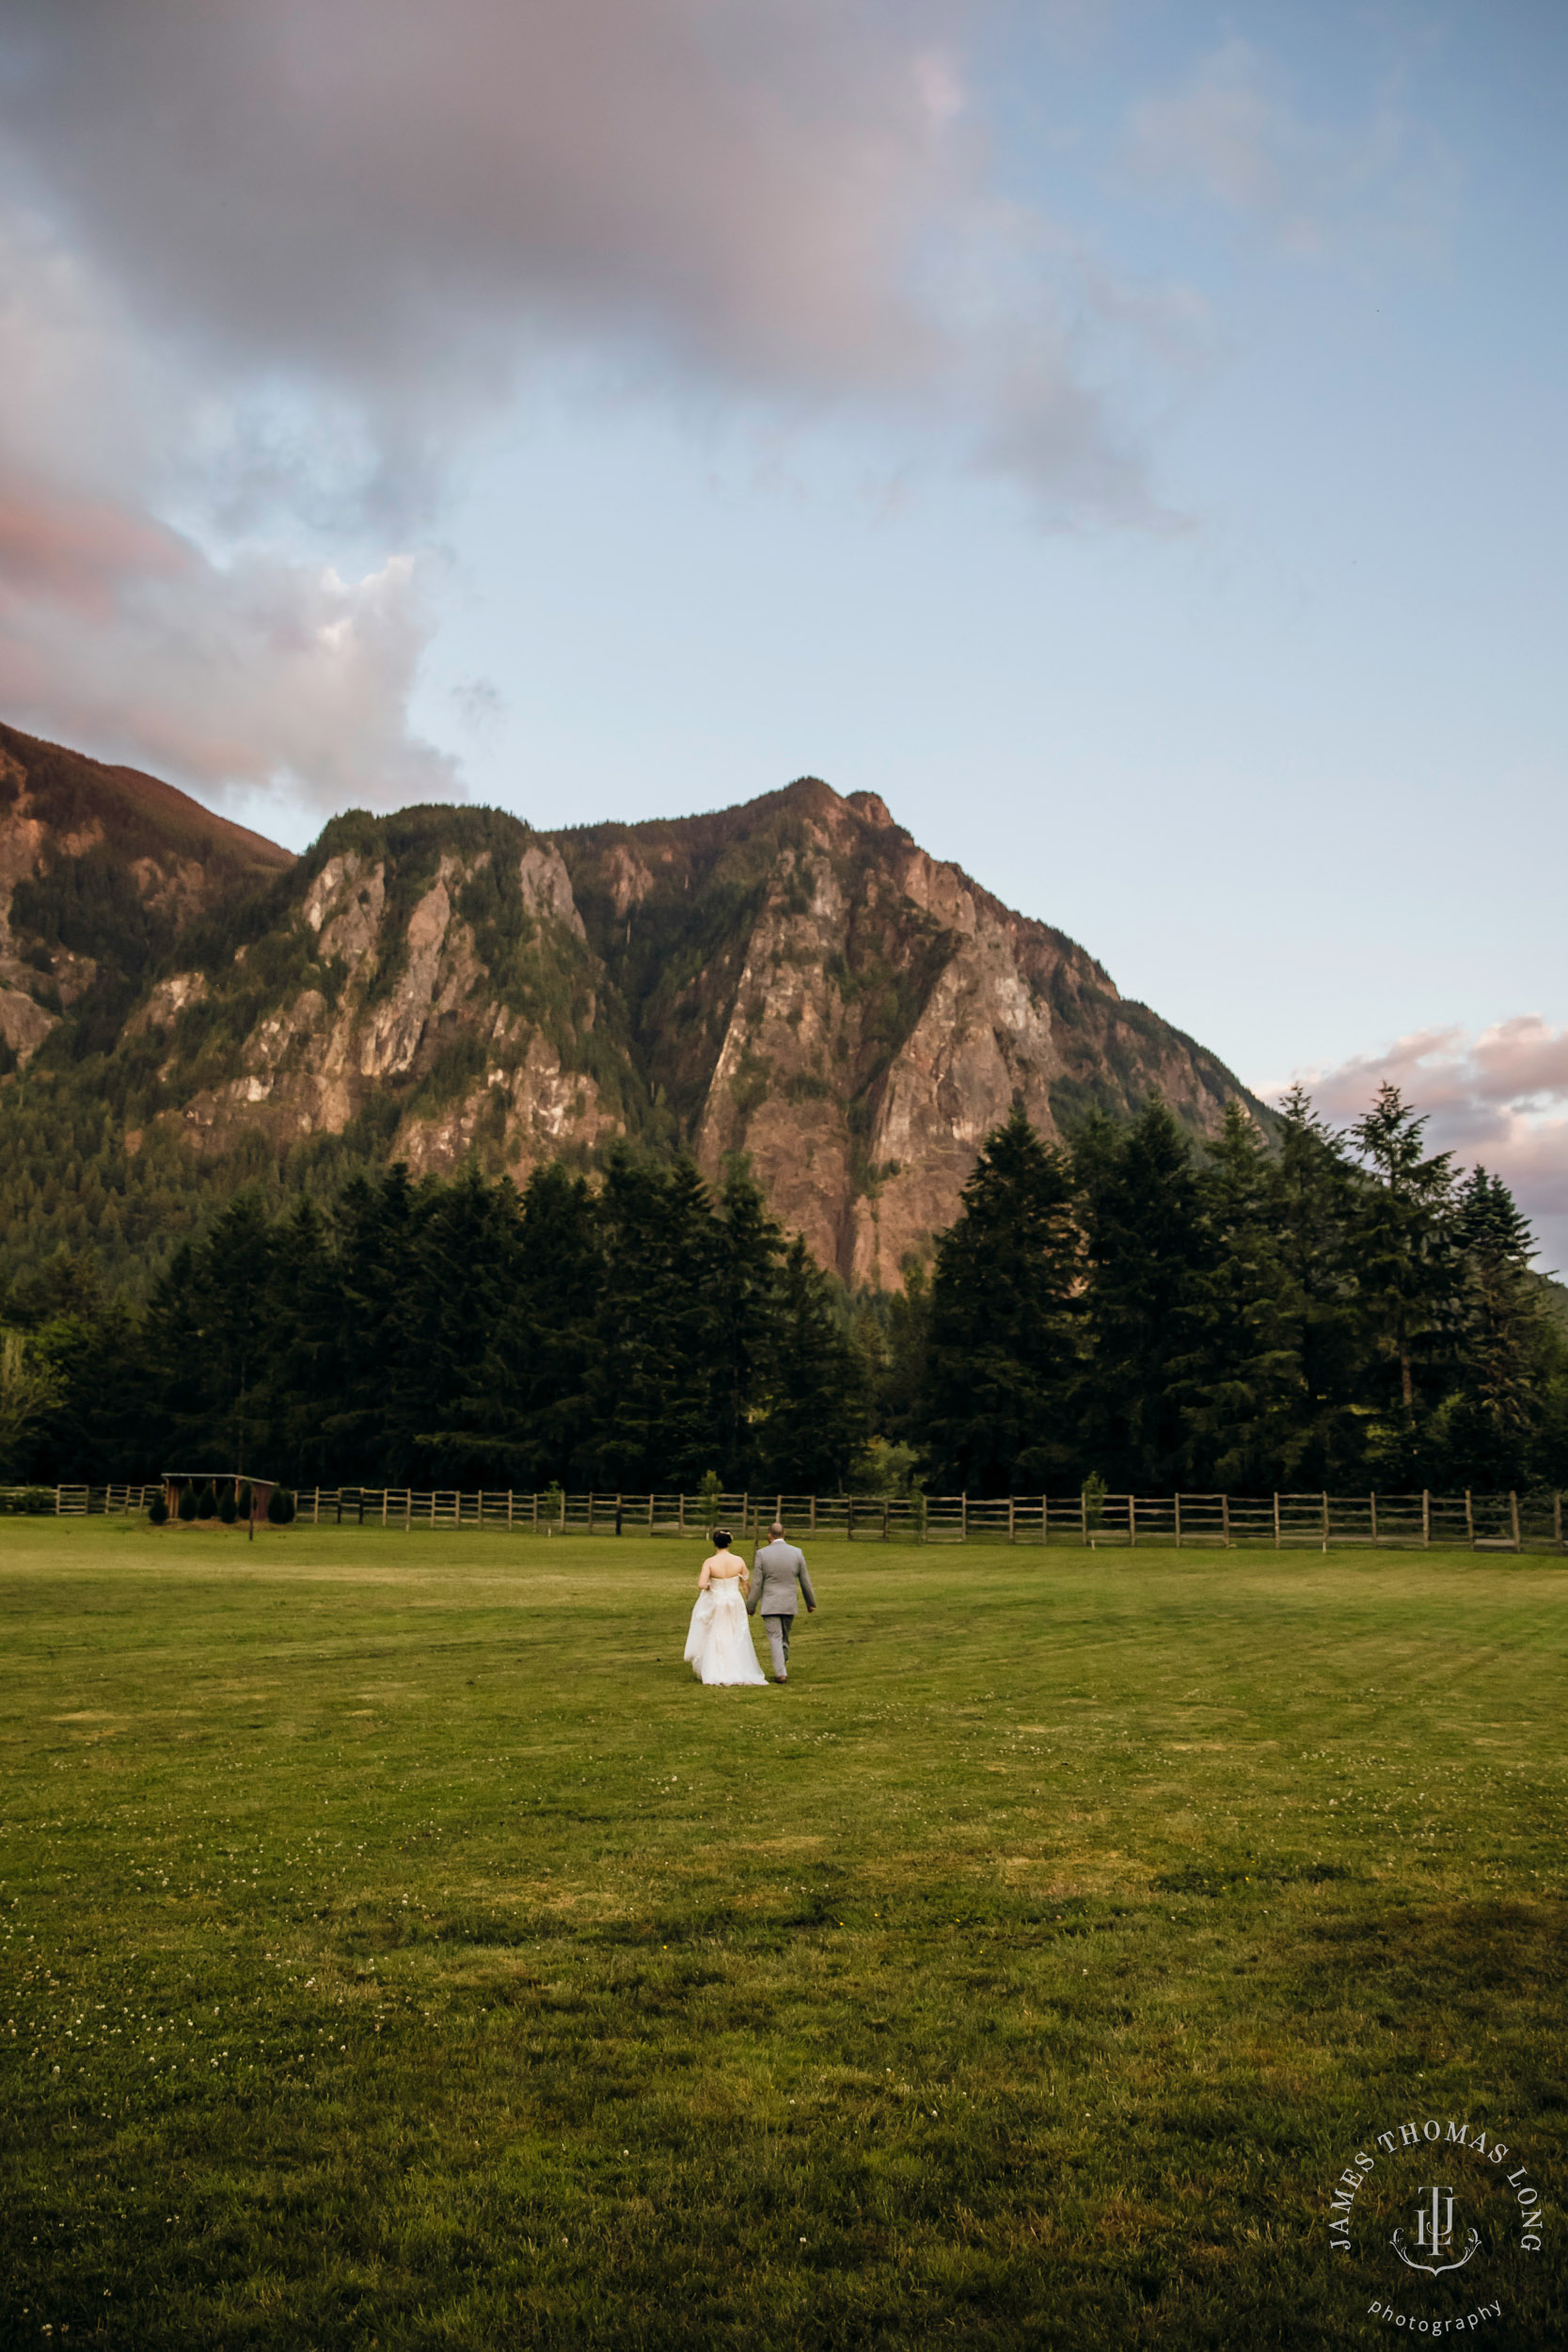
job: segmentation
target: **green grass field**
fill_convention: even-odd
[[[1439,1554],[1295,1556],[818,1547],[819,1615],[800,1624],[788,1689],[703,1692],[679,1658],[700,1551],[665,1543],[343,1531],[152,1531],[138,1522],[0,1521],[5,1655],[3,2343],[135,2347],[713,2346],[1315,2346],[1403,2332],[1370,2314],[1404,2186],[1370,2136],[1405,2119],[1465,2119],[1509,2143],[1501,2170],[1465,2150],[1443,2175],[1487,2214],[1487,2345],[1560,2343],[1568,2311],[1557,2189],[1568,2140],[1562,1729],[1568,1574],[1549,1562]],[[1328,2249],[1330,2188],[1358,2149],[1377,2157],[1352,2256]],[[1498,2218],[1516,2161],[1541,2187],[1543,2252],[1511,2253]],[[1406,2295],[1401,2312],[1473,2313],[1481,2266]]]

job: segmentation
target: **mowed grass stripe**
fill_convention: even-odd
[[[788,1690],[703,1692],[679,1661],[700,1546],[302,1527],[259,1538],[101,1522],[8,1522],[0,1537],[7,1625],[5,1828],[7,2341],[87,2334],[122,2346],[628,2344],[1315,2344],[1345,2334],[1346,2309],[1323,2251],[1324,2182],[1392,2104],[1484,2117],[1528,2144],[1536,2178],[1560,2164],[1565,2131],[1561,1691],[1568,1578],[1548,1563],[1443,1554],[1244,1554],[815,1547],[822,1612],[799,1625]],[[1562,2315],[1560,2271],[1545,2263],[1523,2305],[1490,2340],[1548,2343]]]

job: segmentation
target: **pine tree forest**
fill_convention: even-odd
[[[94,1253],[67,1248],[0,1281],[0,1480],[141,1480],[173,1465],[241,1467],[291,1483],[623,1490],[776,1487],[797,1492],[1069,1493],[1093,1477],[1120,1492],[1568,1486],[1568,1338],[1561,1289],[1531,1270],[1532,1235],[1502,1182],[1426,1149],[1423,1120],[1387,1086],[1361,1121],[1338,1134],[1297,1090],[1270,1138],[1234,1104],[1216,1142],[1197,1144],[1156,1098],[1132,1124],[1091,1116],[1064,1148],[1043,1141],[1019,1109],[985,1143],[955,1222],[897,1290],[852,1296],[774,1221],[743,1160],[709,1187],[690,1161],[612,1150],[594,1172],[547,1163],[519,1189],[479,1171],[413,1183],[403,1167],[353,1172],[327,1195],[243,1189],[167,1259],[148,1294],[112,1286]]]

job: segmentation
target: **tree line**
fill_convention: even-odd
[[[9,1315],[35,1393],[10,1428],[7,1475],[108,1479],[149,1469],[240,1470],[302,1483],[636,1489],[697,1486],[715,1470],[725,1486],[841,1485],[864,1432],[863,1385],[838,1294],[799,1240],[786,1240],[747,1168],[735,1165],[713,1191],[686,1158],[669,1164],[616,1150],[596,1182],[556,1162],[538,1168],[522,1190],[470,1168],[452,1180],[412,1182],[404,1166],[352,1178],[325,1208],[310,1198],[271,1214],[258,1190],[239,1194],[199,1239],[178,1248],[142,1311],[105,1293],[92,1259],[62,1253],[12,1288]],[[8,1448],[5,1406],[0,1401],[0,1455]]]
[[[1530,1271],[1533,1237],[1504,1183],[1479,1167],[1462,1176],[1451,1153],[1426,1151],[1423,1120],[1386,1085],[1367,1115],[1343,1134],[1329,1128],[1299,1089],[1286,1100],[1276,1147],[1233,1102],[1217,1140],[1198,1150],[1158,1100],[1130,1127],[1093,1118],[1065,1152],[1044,1144],[1018,1111],[988,1143],[965,1190],[962,1215],[937,1246],[920,1376],[907,1407],[907,1432],[930,1480],[981,1493],[1054,1489],[1096,1472],[1117,1492],[1490,1488],[1568,1483],[1568,1358],[1560,1291]]]
[[[714,1476],[728,1489],[1069,1492],[1093,1475],[1120,1491],[1568,1485],[1568,1353],[1557,1291],[1530,1271],[1531,1233],[1501,1181],[1425,1148],[1424,1122],[1387,1087],[1363,1120],[1338,1134],[1295,1092],[1273,1141],[1234,1104],[1216,1140],[1196,1144],[1156,1099],[1131,1126],[1091,1118],[1064,1148],[1044,1141],[1018,1109],[985,1143],[953,1225],[898,1291],[850,1297],[772,1217],[744,1162],[710,1187],[690,1162],[613,1150],[594,1176],[547,1163],[520,1189],[478,1171],[413,1183],[403,1167],[352,1177],[331,1200],[269,1206],[260,1191],[243,1193],[167,1263],[144,1309],[108,1290],[92,1255],[64,1251],[0,1294],[0,1476],[107,1480],[173,1469],[247,1470],[291,1483],[693,1490]]]

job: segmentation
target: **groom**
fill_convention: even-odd
[[[802,1551],[784,1539],[784,1527],[776,1520],[769,1529],[770,1541],[756,1551],[752,1582],[747,1602],[748,1613],[760,1612],[768,1636],[775,1683],[786,1683],[790,1635],[797,1605],[796,1587],[798,1582],[810,1613],[816,1613],[816,1597]]]

